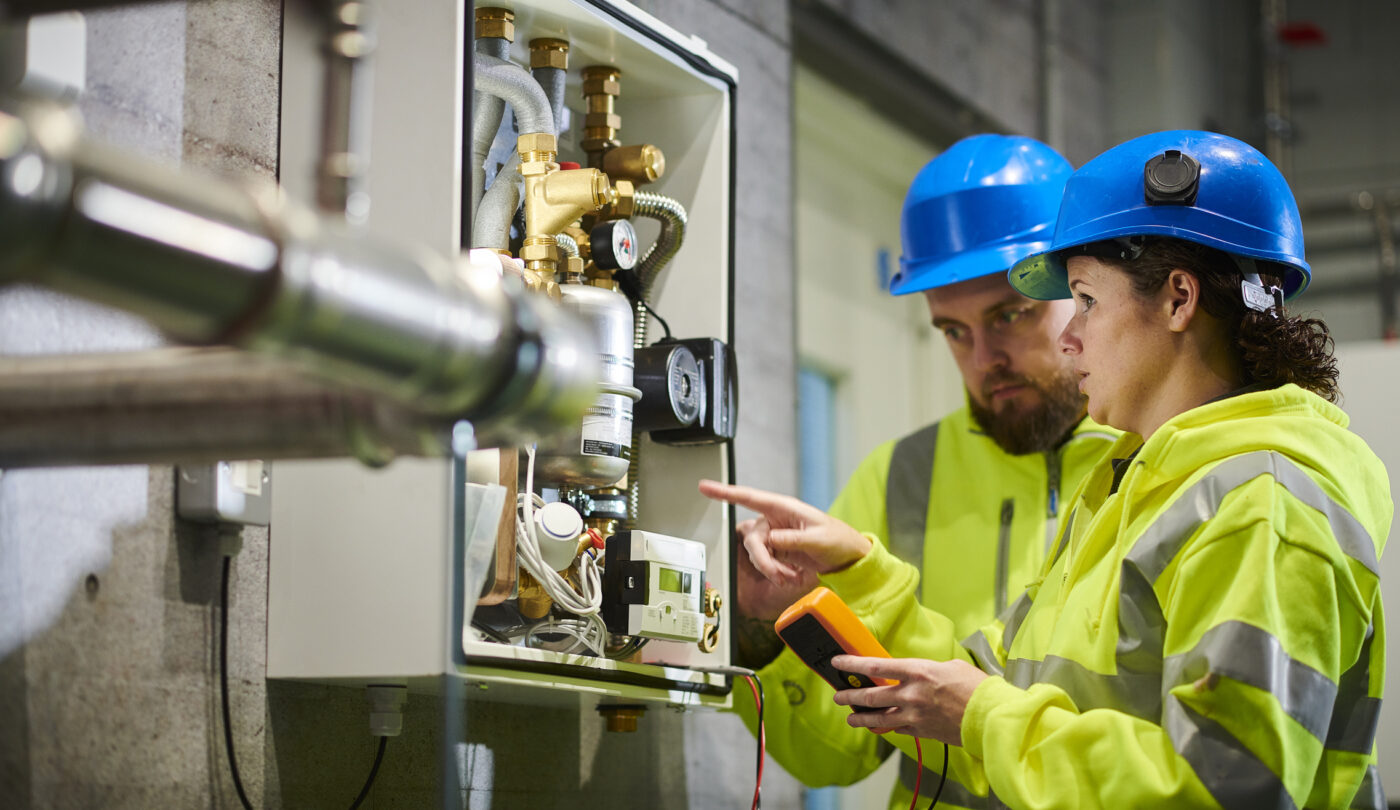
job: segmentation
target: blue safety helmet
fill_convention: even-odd
[[[1073,170],[1068,161],[1047,145],[1027,137],[984,134],[963,138],[926,165],[916,176],[904,200],[901,217],[901,233],[903,252],[889,291],[896,295],[918,292],[994,273],[1005,272],[1020,259],[1048,248],[1065,183]]]
[[[1258,150],[1234,138],[1210,132],[1179,130],[1144,135],[1109,149],[1074,172],[1066,187],[1052,243],[1044,253],[1021,260],[1010,273],[1010,284],[1027,297],[1046,300],[1071,297],[1066,281],[1065,259],[1076,248],[1094,243],[1137,236],[1172,237],[1216,248],[1234,257],[1276,263],[1284,278],[1283,295],[1286,300],[1303,291],[1310,281],[1310,267],[1304,259],[1304,242],[1299,212],[1292,192],[1278,169]]]

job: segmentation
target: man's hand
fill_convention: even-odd
[[[796,567],[797,577],[791,581],[774,582],[764,577],[753,564],[747,544],[751,541],[762,546],[768,532],[766,518],[744,520],[737,526],[737,536],[741,547],[736,556],[738,609],[742,616],[765,620],[771,624],[785,609],[818,585],[818,577],[810,560],[798,558]]]
[[[746,507],[761,514],[762,518],[754,522],[744,539],[744,545],[755,568],[766,579],[793,589],[810,580],[810,575],[828,573],[847,567],[863,557],[872,547],[871,541],[848,525],[795,498],[748,487],[732,486],[709,480],[702,480],[699,485],[700,492],[712,499]]]
[[[852,712],[847,721],[850,726],[893,730],[921,738],[934,739],[953,745],[962,745],[961,726],[966,707],[974,690],[989,676],[969,663],[959,660],[940,662],[918,659],[895,659],[840,655],[831,660],[832,666],[844,671],[898,682],[893,685],[837,691],[834,699],[837,704],[872,708],[878,711]]]

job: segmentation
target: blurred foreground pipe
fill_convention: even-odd
[[[228,182],[174,170],[83,140],[74,115],[51,105],[28,105],[0,99],[0,283],[28,281],[125,309],[145,317],[179,343],[233,345],[295,361],[313,375],[384,395],[413,411],[472,421],[481,440],[521,444],[578,420],[596,395],[597,363],[591,333],[568,313],[489,268],[477,268],[422,248],[392,244],[322,218],[289,202],[259,198]]]
[[[137,463],[185,463],[235,459],[325,458],[351,456],[375,467],[401,456],[449,456],[452,419],[413,412],[363,392],[346,392],[308,378],[290,366],[229,348],[168,348],[128,353],[0,358],[0,468]]]

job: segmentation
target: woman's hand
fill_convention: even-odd
[[[703,479],[699,485],[700,492],[709,498],[745,507],[763,515],[744,534],[744,545],[755,568],[768,580],[793,586],[804,580],[805,572],[828,573],[847,567],[865,555],[871,549],[871,541],[848,525],[795,498],[748,487],[734,486]]]
[[[953,745],[962,745],[961,726],[966,707],[974,690],[988,675],[967,662],[959,660],[940,662],[917,659],[897,659],[838,655],[830,663],[839,670],[899,682],[892,685],[837,691],[834,699],[837,704],[873,708],[877,711],[852,712],[847,721],[850,726],[894,731],[922,738],[938,740]]]

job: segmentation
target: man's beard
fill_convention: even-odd
[[[972,396],[968,397],[971,412],[975,421],[1005,452],[1015,455],[1049,451],[1057,447],[1068,435],[1084,413],[1085,397],[1079,392],[1077,381],[1072,371],[1066,370],[1064,374],[1053,378],[1047,386],[1018,375],[1004,374],[989,378],[984,383],[984,396],[990,401],[992,388],[1009,383],[1031,387],[1040,394],[1040,403],[1030,410],[1011,409],[1001,414],[981,405]]]

